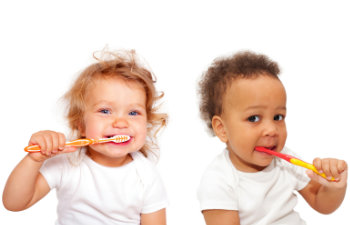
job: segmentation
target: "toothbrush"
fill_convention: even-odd
[[[289,162],[295,165],[303,167],[311,170],[317,174],[328,180],[333,181],[335,181],[336,180],[332,177],[331,179],[327,178],[325,174],[324,173],[320,173],[315,167],[314,165],[307,163],[293,156],[285,154],[278,152],[273,151],[269,149],[262,147],[258,146],[260,147],[255,147],[255,151],[256,150],[260,152],[263,152],[276,156]]]
[[[77,139],[72,141],[66,142],[66,145],[73,146],[85,146],[100,143],[105,143],[109,142],[122,143],[127,141],[130,140],[130,136],[126,135],[117,135],[109,138],[91,139]],[[24,151],[25,150],[27,152],[40,152],[40,146],[36,145],[32,145],[25,147]]]

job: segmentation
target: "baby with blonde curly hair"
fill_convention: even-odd
[[[87,67],[76,80],[72,87],[64,96],[68,104],[67,118],[74,138],[88,138],[92,139],[107,138],[119,135],[127,135],[131,139],[123,143],[116,143],[112,142],[92,145],[82,148],[66,146],[66,138],[64,134],[58,132],[45,130],[33,134],[29,141],[29,145],[39,145],[42,151],[34,153],[28,153],[12,172],[4,189],[3,198],[4,207],[12,211],[19,211],[29,208],[41,199],[52,189],[56,189],[58,200],[57,212],[58,216],[56,224],[125,224],[162,225],[166,224],[165,209],[168,203],[166,193],[160,177],[152,163],[149,159],[151,155],[157,155],[156,135],[158,131],[166,125],[167,115],[163,113],[158,113],[155,102],[164,96],[158,94],[154,86],[155,78],[153,74],[138,61],[134,51],[109,52],[104,49],[100,57],[93,56],[99,61]],[[72,164],[69,156],[80,151],[80,160],[76,163]]]

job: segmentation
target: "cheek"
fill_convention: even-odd
[[[233,149],[239,149],[243,147],[247,140],[247,137],[245,132],[241,130],[237,129],[234,128],[234,127],[230,127],[232,128],[226,130],[227,137],[228,141],[227,139],[228,144],[232,146]]]
[[[252,133],[249,133],[242,131],[240,132],[239,132],[231,138],[231,139],[233,143],[231,144],[238,148],[242,148],[244,149],[252,143]]]
[[[248,150],[248,149],[252,149],[254,147],[261,137],[261,136],[259,131],[255,129],[251,129],[247,127],[241,126],[240,129],[236,129],[236,132],[231,132],[231,136],[230,138],[231,144],[234,148]]]
[[[141,137],[142,135],[145,139],[149,130],[148,127],[149,125],[149,127],[153,126],[146,123],[148,122],[143,122],[145,123],[141,124],[139,128],[140,133]]]
[[[101,129],[100,128],[101,123],[96,122],[92,119],[86,118],[84,121],[84,133],[87,138],[95,138],[100,136]]]
[[[283,120],[278,126],[278,131],[280,136],[287,136],[287,131],[286,124]]]
[[[284,142],[286,141],[287,135],[287,131],[286,127],[284,127],[281,132],[281,136]]]
[[[146,140],[147,135],[149,131],[148,127],[152,128],[150,127],[152,126],[146,123],[148,122],[144,121],[139,121],[134,127],[137,132],[138,139],[137,137],[137,139],[143,142],[147,141]]]

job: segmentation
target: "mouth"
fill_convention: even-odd
[[[276,150],[277,146],[273,146],[269,147],[264,147],[267,149],[274,151]]]
[[[126,134],[112,134],[110,135],[105,135],[104,138],[112,138],[118,136],[127,136],[132,137],[130,135]]]
[[[277,146],[275,145],[273,146],[256,146],[258,147],[262,147],[266,149],[268,149],[272,151],[276,151],[277,150]]]
[[[108,143],[117,144],[119,145],[129,143],[133,137],[126,134],[115,134],[111,135],[107,135],[103,137],[107,139],[111,139],[113,140],[109,141]],[[114,140],[111,138],[115,138],[117,140]]]

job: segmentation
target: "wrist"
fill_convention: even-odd
[[[331,182],[334,183],[336,182],[336,184],[326,185],[322,185],[323,190],[329,192],[338,192],[346,189],[347,185],[347,183],[346,182],[342,182],[333,181]]]
[[[32,166],[36,166],[41,167],[41,166],[46,159],[41,157],[33,157],[32,154],[34,153],[28,153],[26,157],[25,157],[28,161],[30,163],[34,165]]]

